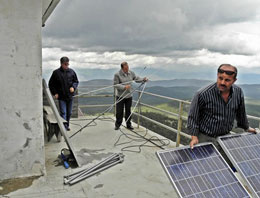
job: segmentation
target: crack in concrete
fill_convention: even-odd
[[[18,117],[21,117],[21,112],[15,112]]]
[[[27,137],[25,144],[23,146],[25,149],[27,147],[32,139]]]
[[[105,185],[103,184],[99,184],[95,186],[94,189],[101,188]]]
[[[31,128],[28,123],[24,123],[23,125],[25,129],[30,130],[31,132]]]

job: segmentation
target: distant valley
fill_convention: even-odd
[[[175,79],[171,80],[148,81],[145,91],[164,96],[190,101],[197,90],[213,82],[206,80],[188,79]],[[242,84],[238,85],[243,89],[246,101],[246,108],[249,115],[260,116],[260,84]],[[84,93],[104,87],[111,86],[111,88],[103,89],[98,92],[94,92],[91,94],[109,94],[113,93],[113,87],[112,89],[113,82],[112,80],[102,79],[94,79],[96,80],[84,81],[80,82],[79,91],[80,93]],[[158,106],[164,104],[169,104],[169,100],[159,98],[144,94],[142,97],[141,101],[147,104]],[[107,104],[112,103],[112,98],[89,98],[87,99],[81,99],[80,102],[82,104]],[[137,87],[139,85],[133,82],[133,87]],[[137,94],[133,96],[136,100]],[[94,109],[89,111],[93,113]]]
[[[146,91],[162,95],[181,99],[190,100],[196,91],[202,87],[203,87],[211,83],[213,83],[213,81],[206,80],[190,79],[174,79],[172,80],[164,80],[152,81],[148,81],[145,92]],[[237,85],[242,88],[244,92],[245,98],[255,100],[260,100],[260,84],[240,84],[242,85]],[[80,87],[95,89],[99,87],[103,87],[113,85],[113,81],[112,80],[104,79],[94,79],[96,80],[84,81],[80,82]],[[134,85],[138,87],[138,84]]]

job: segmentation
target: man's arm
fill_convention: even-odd
[[[57,80],[56,77],[57,79],[56,75],[55,70],[52,74],[48,84],[50,91],[52,94],[53,95],[54,95],[57,100],[58,98],[58,93],[56,88],[57,84]]]
[[[242,90],[241,91],[241,95],[240,93],[241,101],[239,105],[238,109],[236,113],[237,126],[244,129],[245,130],[247,130],[249,128],[249,124],[246,113],[245,107],[244,96]]]
[[[249,127],[249,123],[247,117],[246,111],[245,108],[244,95],[241,89],[241,96],[240,94],[241,100],[241,102],[238,109],[236,114],[237,126],[244,129],[244,130],[249,132],[256,133],[256,130],[253,128]]]
[[[73,85],[72,85],[75,91],[77,89],[79,82],[77,77],[76,72],[72,71],[74,72],[73,79]]]
[[[192,137],[192,139],[190,143],[190,147],[193,148],[194,145],[199,143],[198,137],[199,131],[199,124],[200,106],[200,100],[199,93],[196,93],[193,98],[191,103],[188,117],[187,126],[188,129]]]
[[[72,69],[73,74],[72,85],[72,87],[70,87],[70,91],[71,93],[75,92],[76,88],[77,89],[79,82],[76,74]]]
[[[194,145],[198,144],[199,142],[198,137],[196,136],[191,136],[191,139],[190,144],[189,144],[191,149],[193,149]]]
[[[133,80],[137,83],[140,83],[148,81],[148,79],[146,77],[142,78],[138,76],[136,76],[134,72],[131,71],[133,76]]]

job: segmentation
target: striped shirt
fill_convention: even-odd
[[[241,88],[233,84],[230,90],[230,94],[227,102],[224,101],[218,88],[217,87],[217,83],[213,83],[206,87],[199,90],[194,96],[191,104],[189,113],[188,118],[187,127],[191,135],[196,136],[200,133],[202,133],[212,137],[215,137],[229,133],[232,130],[235,118],[237,121],[237,126],[246,130],[250,127],[247,118],[245,108],[244,98],[243,93]]]

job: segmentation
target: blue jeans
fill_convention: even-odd
[[[68,129],[69,127],[69,122],[72,112],[73,99],[69,100],[66,101],[64,100],[59,100],[60,116],[66,120],[67,122],[68,123],[64,123],[65,128]]]

